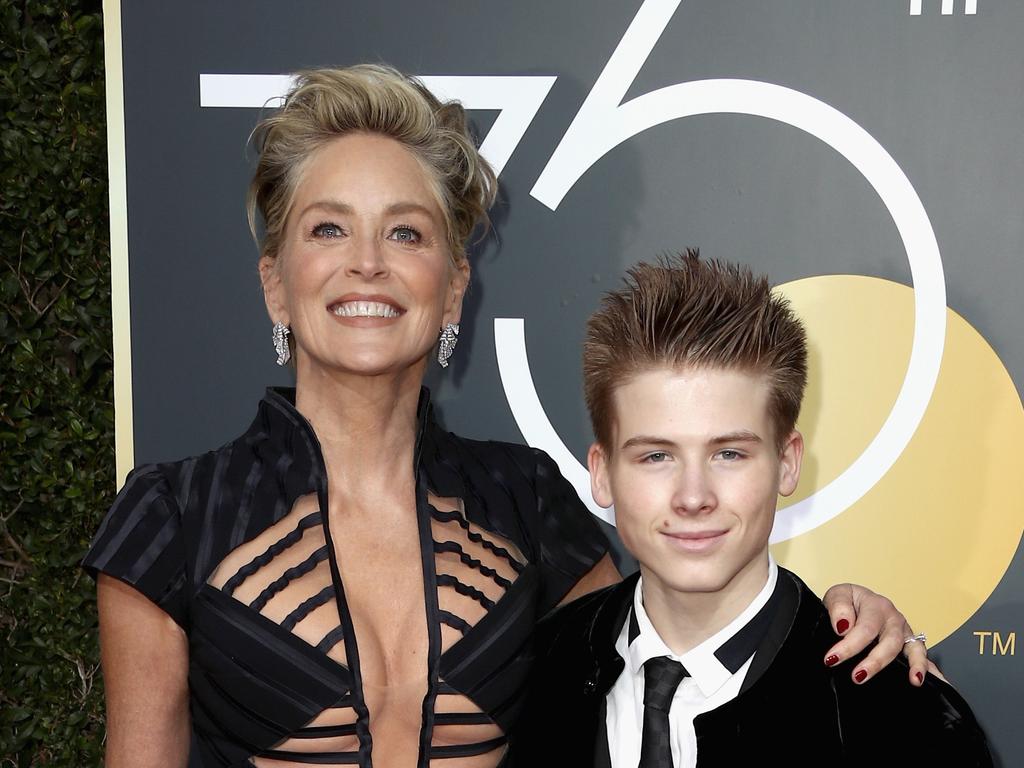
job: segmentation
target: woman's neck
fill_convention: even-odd
[[[416,415],[422,377],[422,366],[415,366],[399,373],[374,376],[314,372],[300,369],[297,373],[296,408],[311,424],[320,444],[329,478],[348,492],[383,491],[394,486],[396,480],[410,477],[416,434]]]

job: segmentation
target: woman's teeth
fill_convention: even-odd
[[[385,318],[398,317],[399,313],[396,308],[386,303],[363,301],[351,301],[336,305],[331,309],[335,315],[345,317],[381,317]]]

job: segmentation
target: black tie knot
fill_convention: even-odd
[[[668,713],[675,692],[683,678],[689,675],[683,665],[667,657],[654,657],[644,663],[644,675],[645,679],[644,700],[644,708],[652,708],[661,712]]]

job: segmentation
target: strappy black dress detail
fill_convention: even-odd
[[[249,431],[223,448],[185,461],[141,467],[132,473],[98,531],[83,565],[93,574],[106,573],[131,585],[168,613],[188,633],[191,722],[203,767],[292,764],[372,766],[373,743],[359,660],[359,647],[331,539],[344,534],[329,525],[326,474],[316,436],[295,408],[291,390],[269,390]],[[427,678],[420,731],[418,768],[442,768],[449,759],[493,754],[497,764],[523,701],[534,626],[605,553],[607,545],[597,525],[550,459],[540,451],[516,445],[465,440],[436,427],[425,389],[421,398],[414,470],[428,640]]]

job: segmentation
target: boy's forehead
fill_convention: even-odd
[[[744,369],[714,366],[679,366],[666,365],[644,368],[623,379],[614,389],[612,399],[612,427],[616,443],[622,430],[642,429],[669,432],[675,429],[695,429],[703,433],[721,433],[743,429],[761,431],[770,426],[769,400],[770,382],[764,373]]]

